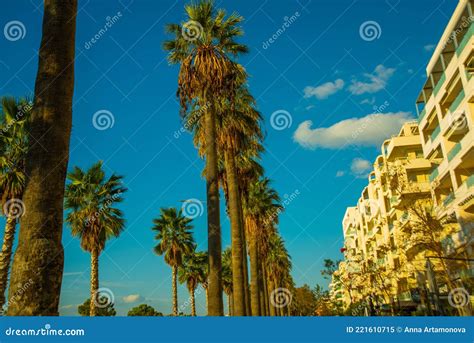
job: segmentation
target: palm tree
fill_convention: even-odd
[[[216,142],[216,99],[232,96],[236,71],[235,64],[230,61],[229,54],[234,56],[247,51],[246,47],[236,42],[235,38],[244,34],[239,26],[243,18],[235,13],[226,17],[226,12],[220,9],[216,11],[212,0],[203,0],[197,3],[192,3],[185,6],[187,18],[184,24],[171,24],[167,25],[167,31],[174,35],[174,39],[164,43],[165,50],[169,51],[169,63],[181,65],[178,80],[178,93],[183,115],[187,112],[189,106],[199,107],[203,113],[198,120],[203,122],[205,137],[206,178],[207,188],[208,243],[209,263],[208,288],[209,294],[208,315],[216,316],[223,315],[221,260],[221,240],[218,173],[218,158]]]
[[[224,292],[227,296],[228,306],[228,316],[235,315],[235,306],[234,308],[235,301],[233,297],[233,279],[232,275],[233,271],[232,265],[233,261],[232,256],[232,250],[229,246],[229,248],[225,249],[223,253],[222,260],[222,264],[223,268],[222,272],[223,284],[223,288]]]
[[[196,317],[195,291],[203,277],[202,258],[202,253],[194,251],[189,254],[190,255],[185,255],[183,264],[180,267],[178,271],[178,278],[180,283],[186,283],[187,288],[190,294],[191,306],[191,315]]]
[[[26,128],[31,112],[31,105],[25,98],[18,101],[11,97],[5,97],[1,99],[2,109],[0,127],[1,132],[0,141],[0,149],[1,153],[0,162],[0,204],[6,218],[6,222],[3,243],[0,258],[0,309],[2,309],[5,303],[5,295],[10,267],[17,220],[23,215],[24,209],[22,200],[26,179],[25,169],[26,155],[28,148],[28,134]]]
[[[63,247],[61,243],[63,222],[63,204],[65,181],[69,156],[69,145],[72,122],[72,102],[74,86],[75,34],[76,28],[77,0],[44,0],[43,26],[38,69],[35,87],[34,103],[29,133],[32,138],[28,153],[26,167],[26,174],[29,178],[24,192],[23,199],[26,211],[21,221],[18,246],[13,261],[9,293],[10,304],[7,315],[58,315],[58,310],[64,259]],[[25,288],[24,284],[31,284],[35,286]]]
[[[70,211],[65,218],[72,231],[72,235],[80,239],[82,248],[91,254],[90,316],[96,316],[96,305],[100,296],[98,292],[99,286],[99,256],[104,249],[107,240],[113,237],[118,237],[124,228],[124,221],[122,211],[113,206],[123,200],[122,194],[127,190],[122,185],[122,177],[114,174],[107,179],[102,167],[102,162],[98,162],[85,172],[77,166],[68,174],[68,181],[65,194],[65,208]]]
[[[165,261],[172,269],[173,315],[177,317],[178,313],[177,278],[178,268],[182,266],[185,257],[194,251],[195,246],[191,231],[193,227],[191,224],[192,219],[184,216],[182,210],[177,211],[175,208],[161,208],[159,217],[153,220],[154,226],[152,229],[158,233],[155,238],[158,242],[154,249],[155,253],[159,255],[164,255]]]
[[[251,296],[252,316],[259,316],[261,313],[260,291],[261,287],[259,279],[261,261],[259,251],[259,247],[263,230],[271,223],[273,223],[277,220],[279,211],[281,211],[280,199],[276,191],[271,188],[269,179],[264,178],[250,185],[248,197],[244,207],[245,221],[249,246],[250,265],[251,273]]]

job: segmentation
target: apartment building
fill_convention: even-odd
[[[374,167],[368,178],[368,184],[363,190],[356,206],[348,208],[343,219],[344,249],[344,262],[338,271],[338,278],[352,281],[343,283],[341,294],[351,293],[351,297],[343,296],[346,308],[351,303],[369,298],[379,304],[397,304],[398,308],[408,308],[414,310],[422,302],[430,301],[427,276],[427,260],[433,257],[432,252],[408,245],[412,237],[400,241],[402,234],[414,221],[407,209],[415,203],[429,204],[434,216],[442,226],[438,239],[442,244],[444,256],[462,261],[462,266],[449,272],[456,282],[468,279],[472,284],[474,265],[467,260],[474,258],[474,77],[474,0],[460,0],[426,69],[427,79],[416,102],[418,120],[404,124],[398,135],[387,140],[382,144],[381,153],[375,160]],[[437,258],[431,267],[435,273],[439,272],[441,260]]]

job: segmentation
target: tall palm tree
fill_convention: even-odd
[[[269,179],[264,178],[250,184],[248,197],[244,207],[244,212],[249,248],[251,276],[251,296],[252,316],[258,316],[261,314],[260,287],[259,279],[261,260],[259,254],[259,246],[263,230],[269,225],[269,221],[272,223],[277,220],[278,211],[281,210],[280,199],[276,191],[271,188]]]
[[[180,283],[186,283],[190,295],[191,305],[191,315],[196,317],[195,291],[203,277],[202,275],[203,271],[202,264],[202,254],[195,251],[193,251],[189,254],[184,256],[184,260],[178,271],[178,278]]]
[[[222,269],[223,287],[224,292],[227,296],[228,304],[228,316],[235,315],[235,306],[234,308],[235,301],[233,297],[233,279],[232,275],[233,271],[232,265],[233,261],[232,256],[232,251],[230,247],[223,251],[222,261],[223,271]]]
[[[178,310],[177,279],[178,268],[182,266],[185,257],[194,251],[195,246],[192,234],[193,227],[191,224],[192,219],[184,216],[182,210],[177,211],[175,208],[161,208],[159,217],[153,220],[154,225],[152,229],[158,233],[155,238],[158,242],[154,249],[155,253],[159,255],[164,255],[165,262],[172,268],[172,281],[173,303],[173,315],[178,316]]]
[[[39,54],[39,63],[35,87],[34,104],[29,132],[31,137],[26,166],[26,174],[29,178],[24,192],[23,199],[26,211],[21,221],[18,247],[15,254],[10,281],[9,298],[11,303],[8,309],[8,315],[58,315],[58,310],[64,259],[63,247],[61,243],[63,220],[63,204],[65,181],[69,156],[69,145],[72,122],[72,102],[74,86],[75,34],[76,26],[77,0],[44,0],[44,8],[42,38]],[[35,286],[25,288],[24,285],[31,283]]]
[[[113,237],[118,237],[123,230],[125,222],[122,211],[113,205],[123,201],[122,195],[127,190],[122,185],[122,177],[114,174],[107,178],[102,167],[102,162],[98,162],[85,172],[77,166],[67,175],[68,181],[65,194],[65,209],[69,211],[65,219],[72,231],[72,235],[78,237],[81,241],[81,247],[91,254],[90,316],[96,316],[96,305],[99,301],[100,294],[98,294],[99,284],[99,256],[104,249],[107,240]]]
[[[187,112],[189,106],[199,107],[203,113],[199,119],[205,128],[205,150],[207,195],[208,237],[209,269],[208,282],[209,299],[208,315],[218,316],[223,314],[221,262],[221,240],[218,173],[218,158],[216,142],[216,118],[217,114],[215,100],[224,97],[232,96],[236,71],[235,64],[230,61],[229,54],[234,56],[247,51],[246,47],[236,42],[235,38],[244,34],[239,25],[244,18],[236,14],[227,15],[223,9],[216,10],[212,0],[204,0],[185,5],[186,21],[182,24],[171,24],[167,25],[167,31],[174,35],[174,39],[164,43],[165,50],[169,51],[169,63],[181,65],[178,80],[178,91],[183,115]]]
[[[28,134],[26,128],[31,112],[31,105],[25,98],[18,101],[11,97],[3,97],[1,101],[2,108],[0,122],[0,128],[1,132],[0,139],[0,204],[6,218],[6,222],[3,243],[0,258],[0,309],[2,309],[5,303],[5,295],[12,255],[12,249],[14,241],[17,221],[24,212],[22,198],[26,181],[25,166],[28,147]]]

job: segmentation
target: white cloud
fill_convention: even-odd
[[[354,158],[351,164],[351,170],[354,175],[358,177],[366,177],[372,168],[372,165],[370,161],[364,159],[358,158]]]
[[[434,50],[436,46],[435,44],[428,44],[423,47],[423,48],[426,52],[430,52]]]
[[[388,81],[395,71],[395,68],[388,68],[382,65],[378,65],[375,69],[373,73],[365,73],[363,76],[369,80],[365,82],[363,81],[353,80],[351,85],[348,88],[350,92],[354,95],[359,95],[367,93],[375,93],[385,88]]]
[[[134,303],[140,301],[144,299],[140,294],[131,294],[129,295],[125,296],[121,299],[126,303]]]
[[[304,98],[316,97],[318,99],[325,99],[334,94],[343,88],[345,83],[342,79],[338,79],[333,82],[327,82],[319,86],[315,87],[307,86],[304,90]]]
[[[373,97],[370,99],[365,99],[360,102],[360,104],[364,104],[373,105],[375,104],[375,98]]]
[[[338,172],[337,170],[336,177],[341,177],[345,175],[345,171],[341,170],[339,170]]]
[[[335,149],[349,147],[350,145],[357,146],[371,146],[380,147],[383,141],[398,133],[403,123],[412,119],[410,112],[399,112],[391,113],[377,113],[369,114],[361,118],[354,118],[343,120],[329,127],[325,127],[312,129],[312,121],[308,120],[301,123],[294,133],[293,138],[295,142],[308,149],[325,148]]]

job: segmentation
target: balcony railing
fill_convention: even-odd
[[[432,142],[434,141],[439,134],[441,130],[439,125],[438,125],[435,130],[431,133],[430,138]]]
[[[424,109],[420,112],[418,122],[421,122],[426,114],[426,108],[422,108]]]
[[[435,168],[431,174],[430,174],[429,178],[430,182],[433,182],[439,174],[438,168]]]
[[[464,90],[461,90],[457,97],[455,99],[452,103],[449,108],[449,110],[451,113],[455,112],[458,107],[464,98],[465,95]]]
[[[471,37],[474,35],[474,26],[471,22],[471,24],[468,31],[467,31],[462,40],[458,46],[458,47],[456,50],[456,55],[459,56],[462,52],[466,46]]]
[[[447,155],[448,159],[448,161],[450,161],[461,151],[462,147],[461,142],[457,142],[459,143],[455,144],[453,148],[449,151]]]
[[[443,73],[441,77],[438,81],[435,87],[434,88],[433,92],[435,95],[435,97],[441,88],[443,84],[446,79],[446,76],[444,72]]]
[[[446,206],[448,206],[454,199],[454,193],[450,193],[443,201],[443,205]]]
[[[471,175],[470,178],[469,176],[465,182],[466,183],[468,188],[474,187],[474,175]]]

